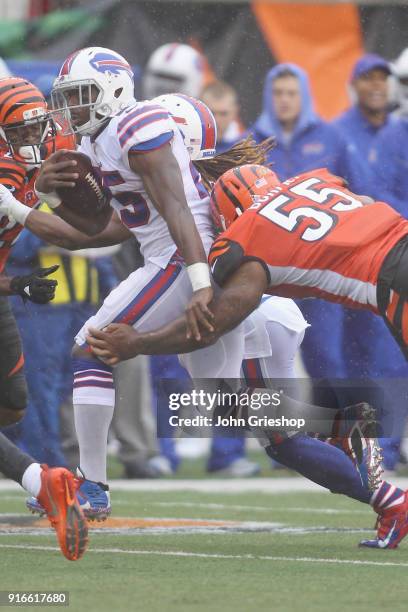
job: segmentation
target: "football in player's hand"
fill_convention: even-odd
[[[90,158],[86,155],[80,152],[74,151],[66,151],[60,161],[76,160],[77,166],[71,170],[79,175],[75,182],[75,187],[60,187],[55,190],[65,206],[74,212],[84,217],[91,217],[99,212],[103,209],[109,206],[109,202],[100,180],[93,167]]]

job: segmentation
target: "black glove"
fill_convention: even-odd
[[[10,283],[10,287],[13,293],[21,296],[23,300],[27,300],[40,304],[44,304],[54,299],[57,285],[57,281],[45,278],[56,271],[59,267],[59,265],[55,265],[48,268],[40,268],[36,270],[30,275],[13,277]]]

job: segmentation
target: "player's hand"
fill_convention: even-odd
[[[193,338],[198,341],[201,339],[201,335],[200,328],[210,332],[214,331],[213,321],[214,317],[213,313],[209,310],[208,306],[213,298],[213,291],[211,287],[207,287],[194,292],[189,304],[186,309],[187,327],[187,338]]]
[[[54,279],[45,278],[55,272],[59,267],[59,265],[55,265],[48,268],[40,268],[34,271],[32,274],[23,276],[16,276],[11,279],[10,288],[13,294],[19,295],[25,300],[29,300],[35,303],[44,304],[54,299],[55,295],[55,292],[58,282]]]
[[[42,164],[38,175],[35,182],[35,187],[36,191],[46,194],[53,193],[59,187],[75,187],[75,181],[79,176],[75,169],[77,162],[73,160],[62,161],[63,155],[69,151],[66,149],[60,149],[48,157]]]
[[[113,323],[106,327],[103,331],[93,328],[89,328],[86,340],[93,354],[106,364],[113,366],[120,362],[134,357],[138,354],[137,349],[137,338],[139,334],[130,325]]]

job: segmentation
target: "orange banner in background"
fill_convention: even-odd
[[[277,62],[293,62],[306,70],[309,75],[316,109],[325,119],[332,119],[348,107],[350,103],[346,87],[354,63],[364,53],[358,8],[351,3],[327,5],[319,4],[294,4],[258,2],[254,0],[252,7],[260,29]]]

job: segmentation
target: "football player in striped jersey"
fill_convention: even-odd
[[[34,182],[44,149],[53,150],[55,145],[56,127],[48,111],[44,97],[36,87],[24,79],[13,77],[7,77],[0,80],[0,140],[3,145],[0,160],[0,184],[25,205],[28,212],[39,204],[34,188]],[[3,272],[11,247],[24,227],[14,219],[0,212],[0,294],[0,327],[2,348],[0,362],[0,425],[5,425],[18,421],[23,415],[27,399],[27,392],[23,369],[23,358],[20,337],[6,296],[16,294],[26,299],[39,303],[45,303],[53,299],[57,282],[46,277],[56,269],[43,269],[28,277],[8,278]]]
[[[1,139],[0,176],[0,185],[14,194],[26,206],[28,213],[39,203],[34,191],[35,176],[45,151],[54,151],[56,127],[49,113],[43,96],[39,90],[26,80],[13,77],[0,78],[0,135]],[[56,271],[56,266],[40,269],[29,275],[10,278],[2,272],[12,247],[24,227],[14,219],[0,212],[0,427],[16,422],[22,418],[27,403],[27,388],[23,370],[24,360],[19,332],[7,299],[8,295],[20,295],[23,299],[42,304],[53,300],[57,282],[46,277]],[[68,560],[76,560],[82,556],[87,546],[87,524],[75,494],[77,486],[73,475],[64,468],[50,468],[39,464],[31,457],[23,452],[2,434],[0,434],[0,470],[5,476],[18,482],[25,490],[39,498],[56,533],[61,550]]]

